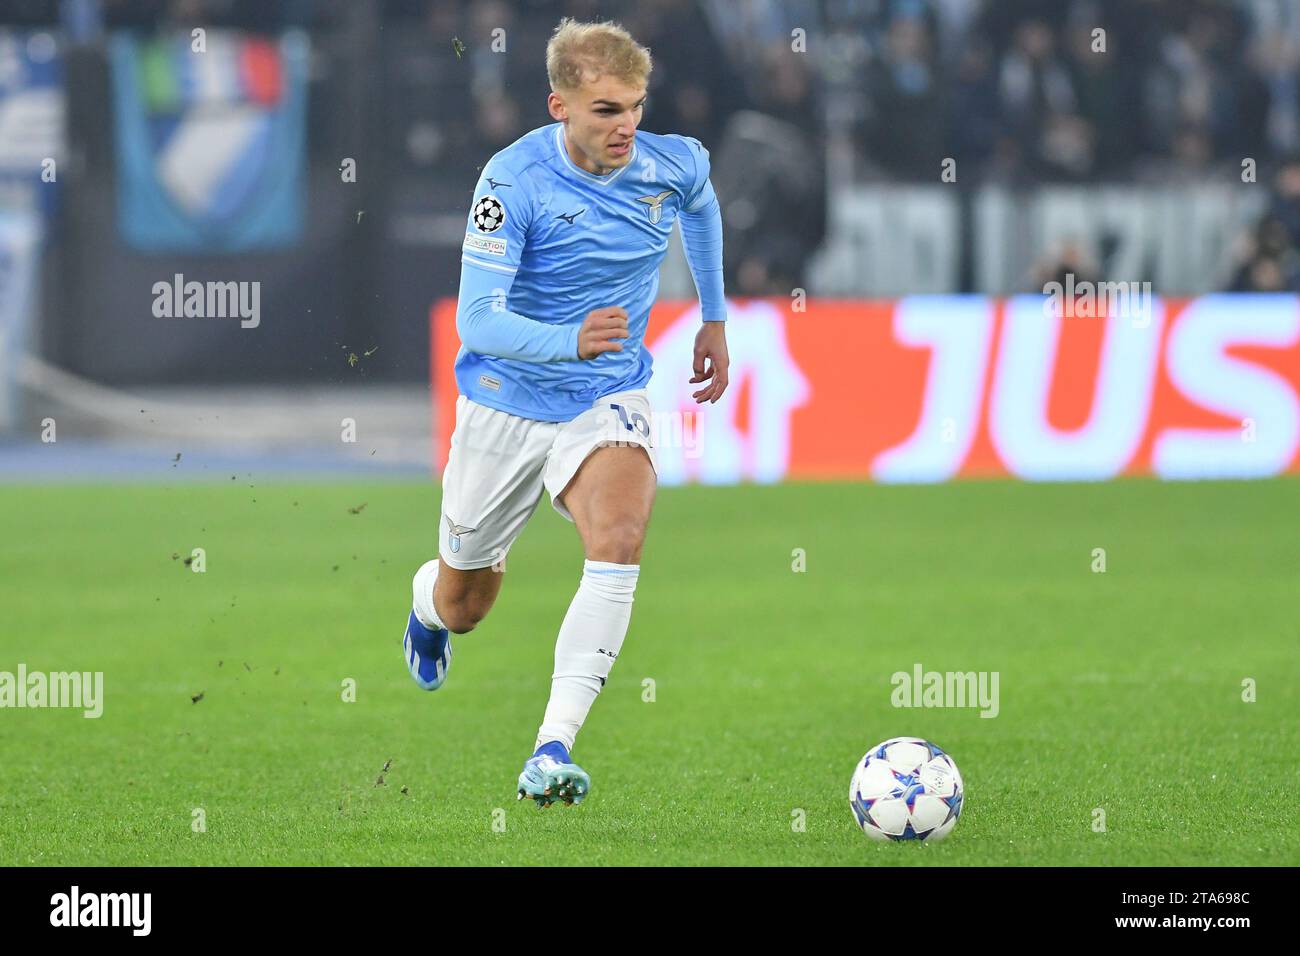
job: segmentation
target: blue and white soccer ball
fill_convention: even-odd
[[[931,742],[916,737],[896,737],[871,749],[858,764],[851,782],[849,802],[858,824],[870,837],[880,840],[941,840],[951,832],[961,814],[964,790],[961,774],[952,758]]]

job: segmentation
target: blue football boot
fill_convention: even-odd
[[[533,798],[539,808],[544,808],[559,800],[569,805],[581,803],[590,790],[590,777],[584,770],[572,762],[565,746],[560,741],[551,741],[542,745],[526,762],[518,780],[518,799],[522,800],[526,796]]]
[[[424,626],[412,609],[404,637],[403,647],[409,670],[416,683],[425,691],[437,690],[445,681],[452,655],[449,630],[445,629],[431,630]]]

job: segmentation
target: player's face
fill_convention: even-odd
[[[552,116],[566,123],[566,139],[570,156],[581,168],[600,175],[623,166],[630,161],[633,138],[642,116],[646,93],[645,87],[630,86],[615,79],[603,77],[595,82],[586,83],[576,91],[551,94],[550,103]]]

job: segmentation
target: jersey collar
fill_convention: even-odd
[[[556,148],[562,162],[570,173],[584,181],[597,185],[606,186],[619,178],[632,164],[635,160],[637,155],[637,142],[634,136],[628,163],[611,173],[601,176],[589,172],[578,167],[569,156],[564,144],[563,133],[563,124],[557,124],[554,139]]]

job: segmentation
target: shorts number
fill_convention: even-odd
[[[650,427],[646,417],[637,412],[631,412],[630,419],[626,408],[622,405],[611,403],[610,407],[618,412],[620,420],[627,430],[633,430],[634,428],[648,438],[650,432]]]

